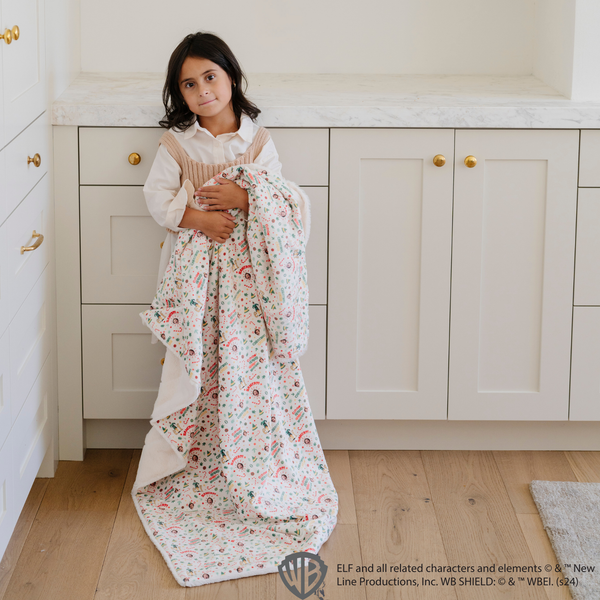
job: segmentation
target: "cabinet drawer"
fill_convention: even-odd
[[[50,127],[48,120],[47,113],[44,113],[12,141],[5,150],[6,158],[6,190],[7,214],[11,213],[48,170],[48,165],[50,153]],[[36,167],[34,162],[28,163],[28,159],[33,159],[36,153],[40,155],[40,167]]]
[[[139,313],[147,310],[148,305],[82,305],[83,368],[83,390],[84,418],[149,419],[157,396],[162,370],[161,360],[165,355],[166,349],[162,343],[150,344],[152,333],[142,322]]]
[[[600,187],[600,130],[581,130],[580,155],[579,186],[584,187]]]
[[[150,304],[156,293],[158,268],[161,250],[160,245],[165,238],[166,232],[149,214],[141,187],[135,186],[126,187],[122,186],[81,186],[80,191],[82,299],[83,303],[107,303],[120,304],[129,303]]]
[[[157,224],[148,212],[141,186],[81,186],[80,191],[82,289],[82,303],[97,303],[120,304],[129,303],[150,304],[156,293],[158,268],[161,242],[165,239],[165,230]],[[328,189],[320,187],[307,187],[306,192],[311,201],[311,232],[306,254],[309,290],[311,304],[327,304],[327,235]]]
[[[151,344],[151,331],[142,323],[139,313],[147,309],[147,305],[83,305],[82,310],[84,414],[85,419],[150,419],[157,396],[162,372],[161,358],[165,357],[166,349],[162,343]],[[325,418],[325,370],[326,306],[310,306],[309,312],[310,326],[310,337],[307,351],[300,361],[310,402],[315,418]]]
[[[0,151],[0,224],[2,224],[6,219],[9,213],[8,210],[9,203],[7,197],[6,174],[5,167],[6,157],[6,153],[5,149]],[[1,87],[0,90],[1,93]]]
[[[100,127],[96,128],[80,127],[79,132],[80,156],[80,184],[144,185],[158,149],[158,141],[164,132],[164,128],[120,128]],[[136,165],[129,164],[128,156],[134,152],[140,155],[141,159],[140,163]]]
[[[16,510],[20,512],[24,504],[51,441],[52,433],[50,410],[53,405],[52,390],[52,369],[53,357],[49,355],[45,362],[41,371],[35,380],[22,410],[13,426],[7,442],[11,448],[13,473],[14,497]]]
[[[10,373],[9,350],[9,334],[7,330],[0,338],[0,447],[1,449],[7,437],[13,422],[11,411],[10,398]]]
[[[311,210],[311,226],[310,237],[306,249],[307,277],[309,292],[309,304],[327,304],[327,268],[328,226],[328,188],[320,187],[307,187],[303,189],[310,198]]]
[[[50,269],[46,268],[25,300],[9,326],[10,350],[10,361],[11,409],[13,421],[17,419],[33,383],[36,379],[46,360],[51,348],[51,325],[55,316],[50,312],[52,305],[50,294]]]
[[[600,305],[600,271],[598,267],[600,263],[600,189],[578,189],[577,231],[574,305]]]
[[[7,238],[7,262],[8,272],[7,283],[9,291],[10,317],[14,315],[23,302],[49,261],[50,247],[53,243],[52,234],[49,228],[49,200],[48,179],[46,175],[16,209],[4,224]],[[33,237],[33,231],[41,234],[45,237],[37,249],[21,253],[21,247],[32,247],[40,238]]]
[[[300,128],[296,129],[272,128],[269,132],[277,150],[282,167],[282,176],[302,186],[328,186],[329,129],[316,129]]]
[[[9,279],[10,263],[8,249],[8,223],[5,222],[0,228],[0,336],[5,331],[13,315],[11,311],[11,290],[8,285]]]
[[[600,307],[575,306],[573,310],[573,322],[571,368],[570,402],[569,421],[600,421],[600,370],[598,366],[600,362]]]

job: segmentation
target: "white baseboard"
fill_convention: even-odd
[[[541,422],[519,421],[398,421],[317,420],[316,424],[322,446],[325,450],[334,449],[363,450],[373,449],[424,450],[571,450],[600,451],[600,422],[561,422],[549,421]],[[151,426],[149,420],[112,420],[86,419],[87,448],[142,448],[147,434]]]

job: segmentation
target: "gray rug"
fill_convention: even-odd
[[[560,482],[532,480],[529,487],[544,526],[564,575],[569,581],[569,586],[573,600],[598,600],[600,596],[600,483]],[[557,573],[553,572],[546,574],[555,578]],[[572,583],[573,577],[577,583]]]

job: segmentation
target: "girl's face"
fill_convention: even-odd
[[[179,78],[180,91],[189,109],[200,117],[200,119],[214,117],[223,111],[230,111],[233,117],[233,110],[230,102],[232,94],[232,81],[228,74],[219,66],[208,59],[188,56],[183,63]]]

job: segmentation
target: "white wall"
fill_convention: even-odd
[[[600,50],[600,0],[577,0],[577,4],[575,20],[575,34],[572,93],[570,97],[574,100],[582,101],[591,100],[600,100],[600,68],[599,64]]]
[[[532,75],[534,66],[535,0],[345,0],[230,0],[226,3],[202,0],[81,0],[82,71],[145,72],[165,72],[170,53],[186,34],[200,30],[214,32],[227,42],[247,73],[363,73]]]
[[[80,43],[80,0],[45,0],[46,69],[48,100],[50,105],[65,90],[81,70]]]

